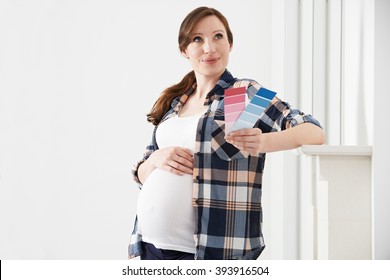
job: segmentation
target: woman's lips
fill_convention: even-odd
[[[208,58],[202,59],[202,63],[203,62],[207,64],[213,64],[217,62],[220,58],[221,57],[215,57],[211,58]]]

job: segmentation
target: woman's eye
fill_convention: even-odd
[[[219,33],[215,35],[215,38],[218,39],[218,40],[223,38],[223,35]]]
[[[198,36],[197,36],[193,38],[193,42],[201,42],[202,40],[202,38]]]

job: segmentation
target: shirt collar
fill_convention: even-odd
[[[230,87],[235,80],[236,80],[228,70],[226,69],[215,86],[214,87],[208,94],[206,98],[206,102],[208,101],[207,105],[209,104],[217,98],[220,98],[224,96],[224,91],[225,89]]]
[[[190,87],[184,94],[179,96],[175,98],[174,99],[171,104],[171,108],[178,114],[181,109],[184,105],[189,97],[194,91],[196,88],[196,83]]]
[[[225,89],[230,87],[236,80],[232,75],[226,68],[224,72],[221,76],[219,80],[211,91],[207,94],[204,105],[207,106],[212,103],[216,98],[221,99],[224,95],[224,91]],[[196,88],[196,83],[182,95],[175,98],[171,104],[171,106],[176,113],[178,113],[182,107],[183,107],[189,96],[193,93]]]

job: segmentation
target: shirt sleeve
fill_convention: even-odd
[[[281,100],[275,96],[271,103],[265,111],[258,122],[256,126],[260,128],[264,132],[272,132],[281,131],[305,123],[311,123],[321,128],[322,128],[319,122],[309,114],[306,114],[297,109],[291,107],[289,103]]]
[[[299,125],[303,123],[311,123],[321,128],[322,128],[319,122],[309,114],[306,114],[297,109],[291,107],[289,103],[282,100],[275,96],[258,121],[255,126],[259,128],[264,132],[274,132],[283,130]],[[249,80],[249,84],[247,88],[247,92],[249,99],[252,99],[255,94],[262,86],[254,80]]]
[[[143,158],[135,163],[132,168],[131,172],[134,180],[137,184],[140,189],[142,188],[142,183],[139,179],[138,174],[138,170],[140,165],[147,160],[154,151],[157,150],[157,146],[154,137],[155,139],[155,136],[156,126],[153,133],[153,138],[151,143],[146,147],[143,156]]]
[[[299,125],[303,123],[311,123],[321,128],[323,128],[322,127],[318,121],[312,115],[308,114],[306,114],[297,109],[291,107],[287,102],[284,102],[280,101],[285,104],[285,108],[283,112],[283,116],[286,116],[283,118],[282,125],[282,129],[285,129]]]

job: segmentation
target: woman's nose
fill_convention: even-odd
[[[208,40],[205,40],[203,47],[205,53],[211,53],[215,52],[215,45],[212,41]]]

